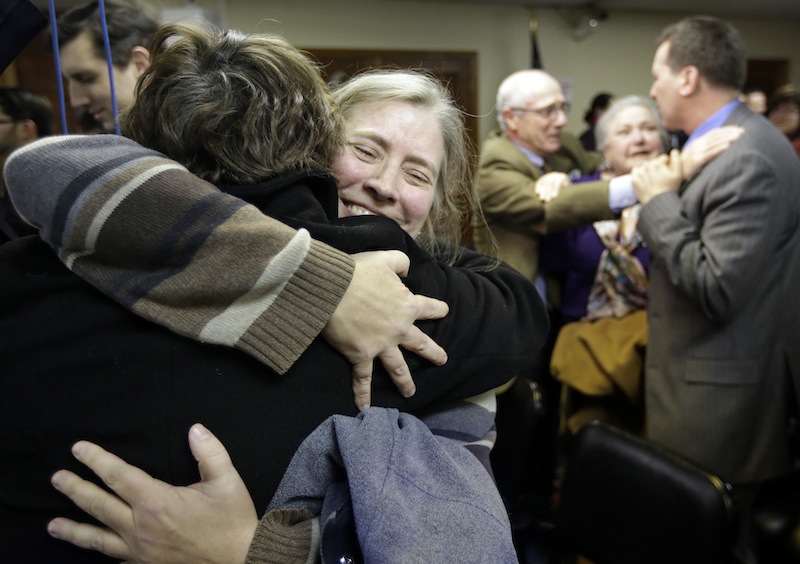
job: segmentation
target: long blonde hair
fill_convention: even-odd
[[[464,227],[477,208],[471,186],[471,181],[474,159],[474,150],[467,136],[463,113],[456,105],[448,90],[437,78],[422,70],[376,69],[362,73],[334,88],[333,95],[346,121],[350,112],[359,105],[380,101],[398,101],[421,107],[433,113],[441,130],[444,141],[445,157],[438,178],[432,207],[418,239],[421,244],[433,252],[444,256],[452,263],[458,256],[458,249],[462,241]]]

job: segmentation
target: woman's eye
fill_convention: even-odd
[[[431,184],[431,182],[426,174],[422,172],[415,170],[408,170],[407,173],[414,183],[422,185],[427,185]]]
[[[377,156],[375,151],[368,147],[361,145],[353,145],[354,149],[358,156],[362,158],[369,159],[373,159]]]

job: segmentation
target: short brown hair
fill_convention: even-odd
[[[670,45],[667,63],[672,71],[676,72],[688,66],[696,66],[703,77],[713,86],[741,90],[746,80],[746,54],[743,41],[739,33],[733,25],[717,18],[706,16],[694,16],[682,20],[665,28],[658,39],[658,45],[668,41]]]
[[[133,49],[138,46],[146,47],[158,27],[158,22],[145,6],[133,0],[129,0],[125,3],[107,0],[104,5],[112,62],[119,67],[124,67],[129,63]],[[60,48],[71,42],[84,32],[88,32],[91,38],[95,56],[105,60],[105,45],[98,0],[90,0],[84,4],[75,7],[65,12],[57,18],[56,25],[58,33]],[[45,40],[52,48],[52,37],[48,34]]]
[[[215,184],[254,184],[287,172],[329,172],[343,139],[342,118],[318,69],[304,54],[277,36],[238,33],[174,23],[157,31],[150,46],[153,61],[138,83],[135,102],[121,117],[121,127],[125,135],[178,161],[198,176]]]

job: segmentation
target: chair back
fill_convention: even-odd
[[[558,509],[555,518],[555,534],[564,548],[600,564],[694,564],[728,563],[736,531],[736,518],[730,486],[717,477],[667,449],[598,421],[586,425],[574,438],[568,455]]]

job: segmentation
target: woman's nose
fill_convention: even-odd
[[[375,199],[380,201],[387,200],[396,200],[397,196],[397,185],[399,176],[399,172],[392,166],[385,165],[375,169],[364,185]]]

